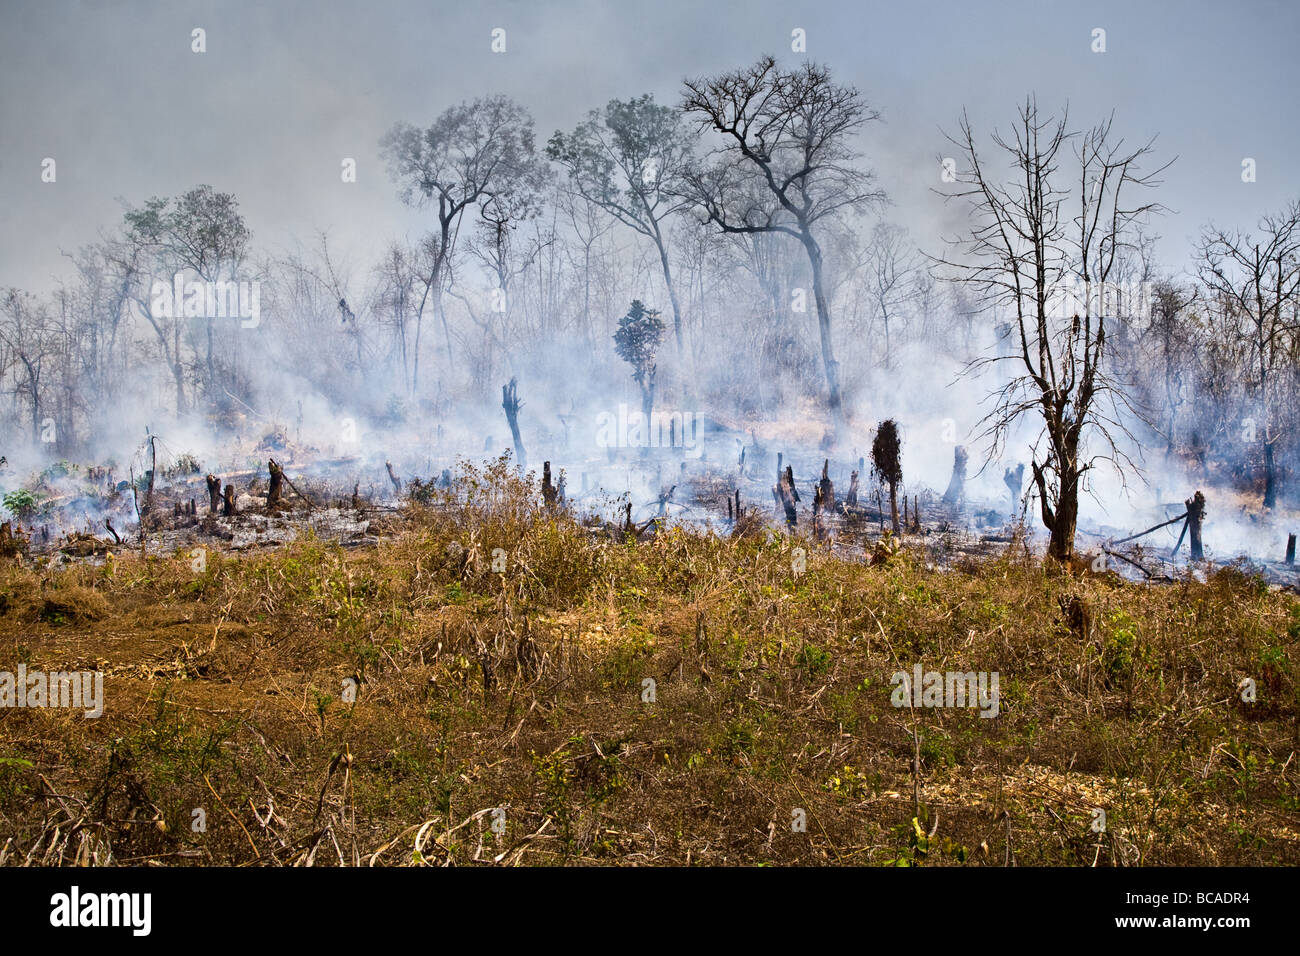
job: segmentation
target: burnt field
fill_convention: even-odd
[[[1019,0],[992,6],[663,2],[653,11],[571,0],[479,7],[399,1],[329,17],[288,4],[173,4],[155,17],[128,5],[12,2],[0,22],[0,668],[0,868],[31,892],[38,867],[181,867],[131,902],[193,934],[190,883],[210,867],[926,866],[1116,868],[1111,883],[982,883],[1003,923],[1024,933],[1030,915],[1076,929],[1212,894],[1248,904],[1247,886],[1200,887],[1205,870],[1134,879],[1130,868],[1300,865],[1300,196],[1300,126],[1286,122],[1300,8],[1254,17],[1194,3],[1170,17],[1152,4],[1059,13]],[[52,929],[79,925],[78,892],[115,920],[124,895],[97,874],[49,893]],[[403,909],[371,880],[375,906],[349,888],[347,923]],[[1251,916],[1198,911],[1161,926],[1244,927]],[[933,900],[890,879],[889,916]],[[257,892],[240,887],[275,914],[300,913],[286,896]]]
[[[0,670],[103,672],[103,716],[58,707],[0,709],[0,860],[6,864],[483,865],[578,864],[1138,865],[1298,863],[1300,603],[1249,569],[1205,563],[1150,583],[1046,562],[1022,539],[981,542],[974,531],[938,561],[940,532],[893,535],[878,516],[785,526],[771,498],[729,522],[718,497],[712,522],[629,521],[616,500],[599,515],[501,462],[402,490],[395,503],[352,502],[296,475],[280,509],[246,499],[237,517],[195,515],[194,539],[167,539],[187,482],[156,489],[160,547],[110,544],[75,559],[12,553],[0,567]],[[897,673],[996,674],[993,695],[941,707],[921,693],[898,700]],[[285,523],[293,540],[230,550],[218,534],[199,546],[205,520],[218,530]]]

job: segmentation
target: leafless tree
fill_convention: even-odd
[[[823,273],[824,255],[816,237],[819,225],[830,217],[855,212],[884,201],[871,173],[859,168],[853,139],[865,124],[880,118],[854,87],[835,84],[828,68],[809,62],[789,70],[780,69],[772,56],[763,56],[755,65],[715,76],[685,81],[682,110],[721,136],[724,144],[715,152],[715,163],[688,176],[689,195],[725,233],[763,232],[784,233],[801,243],[810,261],[830,415],[837,432],[843,424],[841,389],[832,336],[832,318]],[[755,176],[767,188],[762,202],[758,191],[747,187]]]
[[[911,287],[916,269],[911,247],[904,229],[892,223],[879,223],[873,229],[867,246],[866,281],[873,307],[882,324],[884,339],[884,367],[891,367],[893,357],[891,331],[891,320],[896,319],[905,301],[913,291]]]
[[[1224,303],[1241,322],[1240,336],[1252,353],[1251,374],[1247,384],[1258,409],[1257,426],[1263,446],[1265,478],[1264,507],[1273,508],[1276,504],[1278,477],[1275,448],[1282,434],[1277,408],[1283,399],[1280,389],[1286,386],[1281,367],[1291,355],[1298,331],[1294,309],[1300,293],[1300,202],[1292,202],[1278,215],[1265,216],[1259,223],[1259,236],[1211,228],[1202,236],[1198,274],[1209,293]]]
[[[971,367],[1010,365],[1015,371],[995,395],[995,403],[983,421],[996,453],[1013,424],[1029,416],[1041,426],[1031,462],[1042,520],[1050,535],[1048,555],[1063,562],[1073,557],[1082,478],[1102,460],[1112,464],[1122,479],[1137,466],[1120,444],[1128,437],[1119,408],[1127,402],[1108,371],[1107,314],[1099,307],[1121,251],[1130,245],[1140,223],[1162,208],[1155,202],[1132,201],[1133,190],[1154,186],[1164,166],[1150,172],[1141,171],[1152,144],[1128,148],[1113,132],[1111,119],[1080,133],[1069,130],[1068,116],[1042,116],[1032,97],[1021,107],[1012,135],[992,135],[993,153],[1010,167],[1005,172],[988,163],[965,113],[952,140],[966,162],[949,197],[967,202],[972,221],[950,257],[941,260],[956,279],[974,286],[985,299],[1010,313],[1012,352],[979,359]]]

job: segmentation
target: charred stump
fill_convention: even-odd
[[[1003,480],[1011,495],[1011,512],[1013,516],[1019,513],[1019,503],[1022,490],[1024,470],[1024,464],[1020,463],[1015,470],[1005,468]]]
[[[829,459],[824,459],[822,475],[818,486],[818,490],[822,498],[822,507],[823,511],[834,511],[836,506],[833,482],[831,480],[828,473],[829,465]]]
[[[508,384],[502,387],[503,400],[502,404],[512,436],[516,456],[520,470],[526,469],[526,457],[518,421],[518,415],[523,403],[519,400],[517,392],[517,380],[513,377]]]
[[[952,472],[949,484],[943,498],[944,505],[950,508],[959,508],[964,498],[964,487],[967,475],[968,453],[963,446],[957,445],[954,450],[954,459]]]
[[[231,517],[237,514],[237,507],[235,502],[234,487],[232,484],[225,484],[223,491],[223,516]]]
[[[394,488],[395,495],[400,498],[401,494],[401,482],[394,472],[391,461],[385,461],[385,467],[390,481]]]
[[[787,466],[777,485],[773,489],[773,495],[778,507],[784,514],[787,526],[792,529],[797,526],[797,503],[800,499],[793,478],[792,467]]]
[[[209,514],[214,516],[221,506],[221,485],[220,480],[210,473],[206,478],[206,484],[209,497]]]
[[[270,476],[267,499],[267,510],[275,510],[280,506],[284,477],[282,467],[272,459],[268,459],[268,470]]]
[[[543,469],[542,486],[542,493],[544,505],[547,510],[554,510],[556,506],[558,494],[557,489],[552,480],[551,463],[545,460]]]
[[[1185,502],[1187,509],[1187,526],[1189,534],[1190,560],[1197,561],[1203,560],[1202,528],[1206,505],[1206,499],[1202,492],[1198,490],[1193,497]]]
[[[858,504],[859,478],[859,471],[855,470],[851,472],[850,486],[845,501],[846,510],[857,508]]]

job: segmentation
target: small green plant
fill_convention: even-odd
[[[20,489],[5,494],[2,500],[5,508],[15,517],[21,519],[30,518],[36,511],[37,500],[31,492],[25,489]]]
[[[831,662],[831,655],[828,651],[811,644],[804,644],[796,656],[796,663],[809,678],[828,672]]]

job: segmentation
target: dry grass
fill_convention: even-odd
[[[161,561],[123,553],[101,567],[0,567],[0,669],[104,669],[107,705],[99,720],[60,710],[0,710],[0,857],[5,863],[442,864],[495,863],[1002,865],[1297,864],[1300,605],[1233,570],[1207,581],[1148,587],[1057,573],[1012,547],[1004,557],[951,572],[930,571],[905,551],[873,565],[832,556],[805,539],[668,532],[642,543],[535,506],[536,492],[499,468],[466,474],[456,494],[417,509],[401,533],[377,548],[355,552],[310,539],[273,553],[232,558],[213,552],[198,573],[188,552]],[[889,676],[918,662],[926,669],[999,672],[1000,716],[983,720],[975,710],[894,708]],[[1242,703],[1236,685],[1254,677],[1259,701]],[[345,677],[362,679],[355,704],[342,700]],[[807,571],[793,572],[793,548],[807,549]],[[1108,815],[1104,834],[1089,828],[1096,808]],[[806,832],[791,831],[796,809],[805,812]],[[643,700],[645,678],[655,680],[655,701]]]

